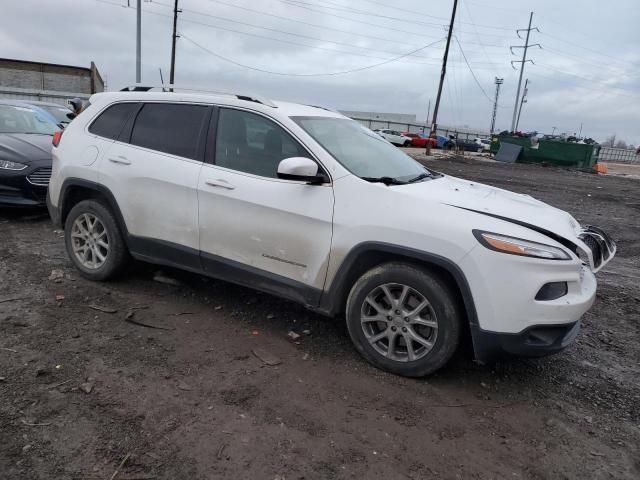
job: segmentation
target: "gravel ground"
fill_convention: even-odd
[[[619,255],[600,273],[598,297],[575,344],[556,356],[538,360],[514,360],[490,366],[476,365],[464,351],[445,369],[427,379],[411,380],[380,372],[362,361],[351,347],[343,321],[323,318],[286,301],[191,274],[165,269],[164,275],[180,282],[177,286],[153,281],[159,268],[136,263],[128,276],[118,282],[98,284],[79,278],[65,255],[61,231],[55,231],[44,212],[0,211],[0,478],[5,479],[339,479],[343,478],[450,479],[640,478],[640,180],[630,178],[596,175],[548,167],[498,164],[475,159],[422,160],[436,170],[532,195],[570,212],[580,221],[605,227],[619,243]],[[255,351],[277,357],[281,363],[271,367],[255,356]],[[294,340],[287,335],[292,330],[301,336]]]

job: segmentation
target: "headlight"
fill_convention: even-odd
[[[473,230],[473,233],[480,243],[487,248],[499,252],[523,256],[555,260],[569,260],[572,258],[563,250],[556,247],[526,240],[478,230]]]
[[[19,171],[24,169],[28,166],[26,165],[21,163],[4,160],[0,159],[0,169]]]

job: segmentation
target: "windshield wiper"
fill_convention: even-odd
[[[361,177],[362,179],[372,183],[382,183],[388,186],[391,185],[405,185],[407,182],[399,180],[395,178],[387,176],[380,177]]]
[[[412,183],[420,181],[433,176],[431,173],[430,173],[424,172],[426,173],[421,173],[421,174],[407,181],[407,183]]]

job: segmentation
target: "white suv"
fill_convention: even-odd
[[[53,221],[64,226],[67,253],[85,278],[105,281],[124,271],[131,258],[176,267],[241,284],[290,299],[328,316],[345,316],[351,338],[360,354],[377,367],[406,376],[424,376],[443,366],[457,349],[465,332],[470,333],[476,358],[484,362],[501,353],[535,356],[558,352],[576,337],[581,317],[594,301],[596,289],[595,273],[615,255],[615,243],[596,227],[581,227],[569,214],[527,196],[439,174],[429,170],[353,120],[323,108],[267,100],[241,95],[135,91],[94,94],[87,109],[54,139],[53,168],[47,201]]]
[[[407,147],[411,145],[412,139],[403,135],[403,134],[397,131],[389,129],[378,129],[373,131],[394,145],[399,146]]]

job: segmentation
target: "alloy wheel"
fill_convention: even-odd
[[[361,327],[370,345],[380,354],[392,360],[402,362],[409,362],[421,359],[433,349],[438,335],[438,321],[434,310],[427,298],[412,287],[397,283],[389,283],[375,287],[366,297],[361,308]]]
[[[95,215],[91,213],[84,213],[77,217],[72,226],[71,237],[73,252],[77,259],[83,267],[94,270],[100,268],[106,261],[110,251],[110,241],[108,232],[100,219]]]

